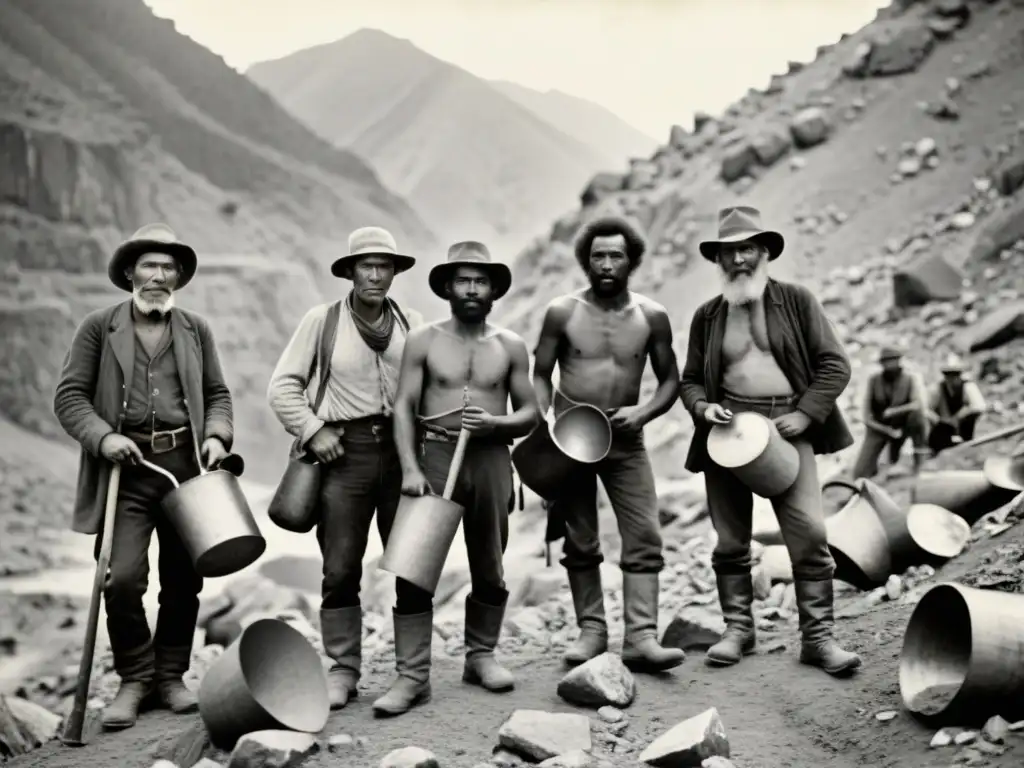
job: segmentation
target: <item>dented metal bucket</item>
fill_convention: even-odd
[[[933,504],[915,504],[910,507],[907,517],[907,525],[918,552],[912,564],[928,564],[937,566],[960,554],[967,547],[971,537],[971,528],[961,517],[946,509]]]
[[[983,471],[988,481],[994,486],[1015,494],[1024,491],[1024,457],[1012,456],[998,456],[988,458],[983,465]]]
[[[607,415],[597,407],[587,404],[578,404],[567,409],[554,419],[553,423],[542,422],[523,440],[514,447],[511,454],[513,463],[522,483],[544,500],[557,499],[567,486],[567,479],[580,469],[598,462],[607,456],[612,444],[612,430]]]
[[[921,472],[915,482],[912,494],[913,503],[934,504],[949,510],[963,518],[970,525],[976,523],[980,518],[1012,501],[1017,492],[994,485],[983,470],[948,470],[932,472]]]

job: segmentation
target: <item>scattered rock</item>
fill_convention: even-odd
[[[379,768],[439,768],[439,764],[434,754],[423,748],[412,746],[408,746],[391,751],[379,762]]]
[[[605,722],[610,723],[616,723],[624,721],[626,718],[626,714],[621,710],[611,706],[602,706],[597,711],[599,718]]]
[[[274,730],[266,730],[250,733],[241,737],[232,751],[227,764],[227,768],[291,768],[299,763],[302,759],[320,750],[314,735],[290,731]]]
[[[997,715],[990,718],[985,724],[982,731],[984,738],[988,741],[994,744],[1001,744],[1009,731],[1009,724],[1005,719]]]
[[[935,45],[935,35],[927,25],[914,25],[904,27],[888,37],[873,42],[866,69],[868,76],[887,76],[904,74],[915,71],[929,56]]]
[[[721,614],[702,606],[690,605],[683,608],[672,620],[666,629],[661,640],[662,646],[678,648],[686,651],[693,650],[706,650],[720,640],[726,626]]]
[[[678,724],[652,742],[639,756],[639,760],[657,768],[674,768],[678,766],[698,765],[705,759],[715,756],[729,758],[730,754],[729,742],[724,727],[716,708],[710,708],[700,714]]]
[[[831,125],[828,117],[824,110],[819,107],[809,107],[795,115],[790,126],[791,133],[797,146],[803,148],[809,148],[826,140],[831,132]]]
[[[933,748],[940,748],[952,744],[953,737],[946,729],[941,729],[932,736],[929,746]]]
[[[896,718],[898,714],[896,711],[890,710],[879,712],[875,715],[875,719],[880,722],[888,722]]]
[[[540,768],[596,768],[601,762],[593,755],[588,752],[581,750],[572,750],[572,751],[547,759],[539,763]]]
[[[632,703],[636,694],[636,685],[633,675],[625,666],[620,656],[610,652],[606,652],[572,669],[562,678],[557,687],[557,694],[567,701],[576,705],[597,707],[607,705],[626,707]]]
[[[953,740],[955,744],[960,746],[970,744],[976,741],[978,736],[978,731],[966,730],[955,735]]]
[[[589,751],[592,745],[589,718],[583,715],[568,713],[554,713],[537,710],[515,710],[500,728],[498,733],[499,745],[519,755],[538,762],[575,750]]]

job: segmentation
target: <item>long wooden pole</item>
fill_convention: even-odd
[[[948,451],[962,449],[968,447],[975,447],[1006,438],[1011,437],[1019,433],[1024,433],[1024,424],[1019,424],[961,443],[960,443],[945,450]]]
[[[101,545],[97,561],[86,626],[86,630],[73,704],[61,741],[64,745],[73,747],[84,746],[83,733],[97,635],[100,603],[109,565],[112,546],[116,508],[121,470],[120,464],[114,464],[111,469],[104,512]]]

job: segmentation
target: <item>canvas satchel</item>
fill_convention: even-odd
[[[291,448],[288,465],[268,509],[268,518],[282,529],[298,533],[306,533],[314,528],[319,518],[319,498],[322,479],[322,468],[313,455],[301,447],[300,442],[297,438]],[[309,378],[311,379],[319,364],[318,388],[312,407],[314,413],[318,411],[322,403],[330,373],[330,360],[334,348],[341,308],[341,300],[329,307],[319,341],[318,350],[311,363]]]

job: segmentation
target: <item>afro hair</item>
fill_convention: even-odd
[[[588,268],[593,240],[598,237],[624,236],[626,244],[626,255],[629,260],[631,274],[641,263],[647,247],[647,243],[635,224],[619,216],[603,216],[592,220],[582,227],[576,238],[574,246],[576,258],[581,268],[586,272]]]

